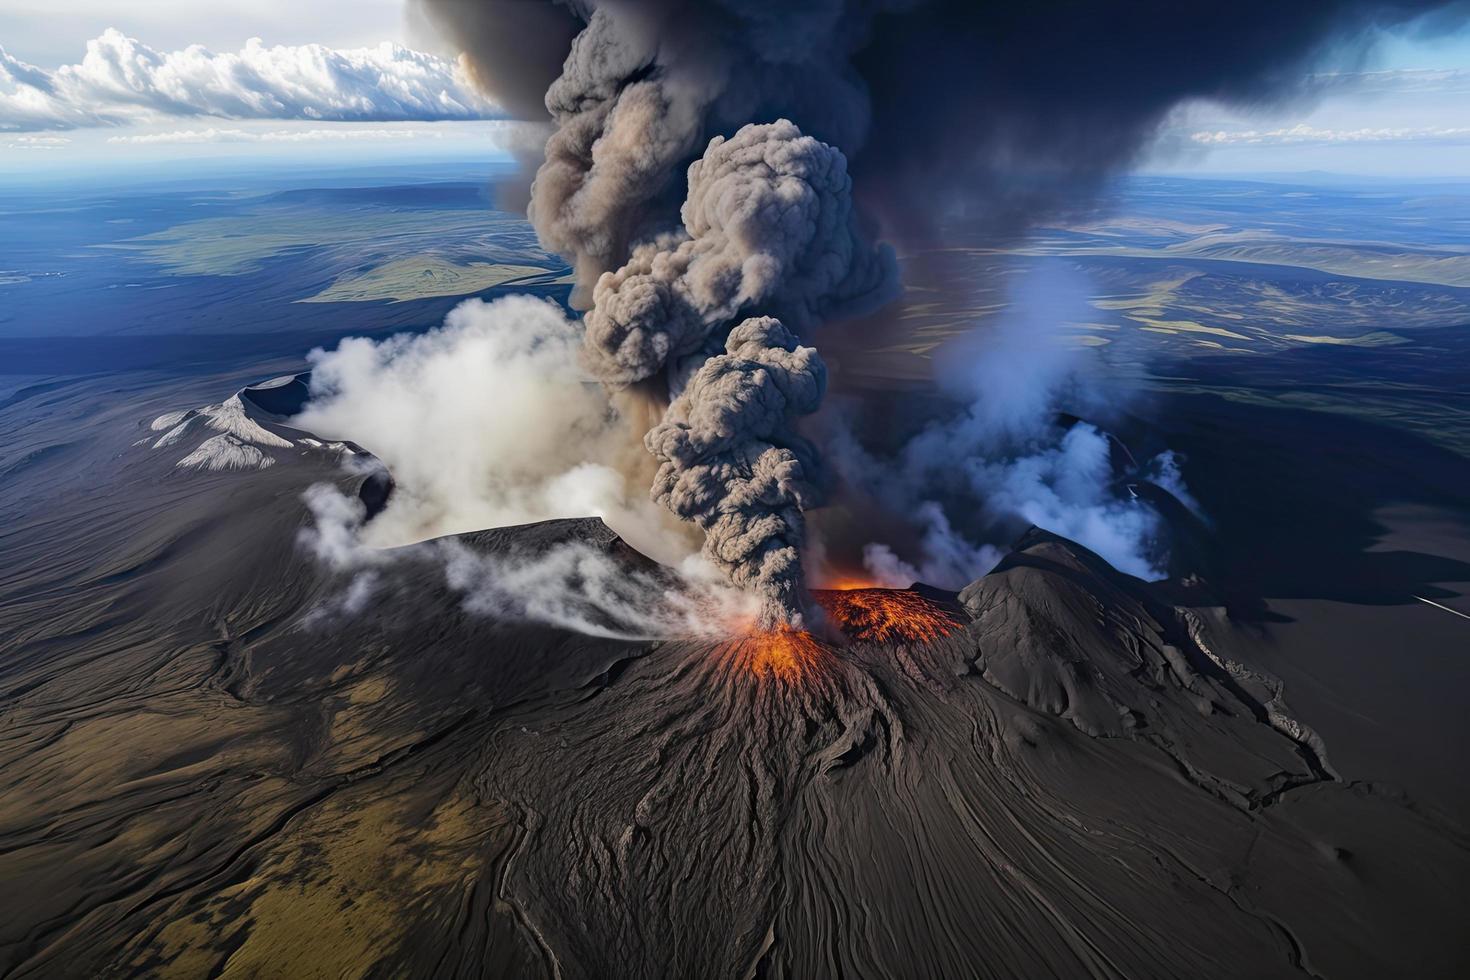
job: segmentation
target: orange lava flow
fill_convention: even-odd
[[[823,648],[810,633],[785,626],[749,634],[740,642],[748,653],[751,668],[758,673],[768,673],[785,680],[795,680],[809,667],[817,663],[823,655]]]
[[[848,590],[815,592],[813,597],[842,631],[850,639],[879,642],[928,642],[944,637],[959,628],[960,624],[953,615],[935,603],[912,591],[865,588]]]
[[[852,576],[840,576],[821,583],[820,588],[828,590],[844,591],[877,588],[879,584],[869,579]]]

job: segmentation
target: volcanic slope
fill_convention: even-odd
[[[312,521],[302,491],[321,481],[380,503],[382,478],[357,447],[322,444],[261,407],[290,393],[281,389],[138,424],[88,491],[46,494],[47,508],[8,503],[11,565],[0,572],[0,975],[9,976],[1149,976],[1453,976],[1464,967],[1459,927],[1470,854],[1461,828],[1387,787],[1354,782],[1291,707],[1279,683],[1246,665],[1248,645],[1217,612],[1179,608],[1071,542],[1034,530],[997,569],[955,596],[927,590],[817,595],[847,642],[749,636],[623,641],[472,611],[446,575],[441,549],[407,549],[376,562],[370,601],[349,601],[362,570],[331,571],[297,541]],[[658,571],[594,519],[462,534],[454,547],[478,556],[534,556],[573,543],[654,582]]]

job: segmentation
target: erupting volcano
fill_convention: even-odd
[[[805,672],[815,668],[831,657],[831,652],[809,632],[786,626],[779,626],[772,629],[754,631],[736,641],[734,645],[738,656],[758,675],[767,675],[785,682],[799,681]]]
[[[1465,235],[1413,254],[1382,238],[1451,199],[1438,185],[1373,198],[1371,222],[1350,225],[1337,192],[1208,191],[1209,208],[1175,221],[1153,176],[1115,223],[1092,214],[1100,188],[1199,98],[1257,103],[1334,80],[1315,59],[1452,0],[993,3],[969,0],[415,0],[416,19],[444,27],[458,62],[381,45],[375,58],[474,78],[497,132],[528,135],[529,206],[485,229],[483,185],[358,188],[370,167],[277,193],[273,169],[255,185],[154,195],[125,211],[110,198],[0,198],[5,221],[49,231],[77,275],[5,260],[4,303],[30,292],[73,314],[130,291],[151,311],[103,336],[14,336],[0,363],[53,344],[67,364],[1,372],[0,551],[0,977],[1071,978],[1470,976],[1462,934],[1470,849],[1451,768],[1465,616],[1442,583],[1470,581],[1470,567],[1415,552],[1470,486],[1466,424],[1421,377],[1448,362],[1430,343],[1367,321],[1421,305],[1440,336],[1470,294]],[[197,47],[148,62],[146,76],[208,88],[206,106],[259,113],[275,102],[231,94],[266,67],[336,83],[355,106],[375,52],[335,60],[255,43],[223,62]],[[0,110],[80,99],[65,125],[122,123],[90,107],[107,92],[142,112],[131,74],[99,42],[82,65],[46,76],[0,49]],[[193,339],[155,331],[203,295],[191,323],[213,334],[250,320],[252,362],[197,376]],[[1401,370],[1358,387],[1325,370],[1297,392],[1284,379],[1302,344],[1333,358],[1399,351]],[[1158,368],[1139,345],[1163,340],[1215,363],[1258,361],[1257,389],[1188,360]],[[158,343],[182,368],[91,369],[135,342]],[[1339,240],[1310,238],[1284,199],[1315,198]],[[1057,311],[1067,271],[1085,264],[1101,278],[1076,309]],[[97,241],[68,238],[86,209],[122,224]],[[263,154],[319,131],[255,131]],[[113,282],[80,268],[106,252],[127,274]],[[140,153],[192,134],[135,135]],[[1387,476],[1363,493],[1348,486],[1369,466]],[[820,579],[831,568],[866,569],[872,580]],[[19,148],[55,150],[71,139],[49,134]],[[1317,330],[1328,308],[1359,325]],[[174,290],[181,277],[240,282]]]

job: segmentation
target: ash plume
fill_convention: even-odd
[[[728,140],[715,136],[702,158],[689,166],[688,194],[681,210],[682,228],[637,247],[626,265],[599,278],[593,292],[593,306],[585,318],[587,363],[593,374],[611,387],[626,387],[673,367],[675,387],[685,358],[702,360],[723,347],[723,334],[741,311],[757,309],[776,313],[797,329],[808,328],[838,310],[869,307],[889,297],[897,275],[891,250],[874,250],[859,234],[852,211],[845,157],[836,149],[801,133],[793,123],[781,119],[770,125],[746,125]]]
[[[410,8],[461,49],[461,63],[480,88],[495,93],[499,105],[514,119],[542,121],[548,117],[545,102],[546,90],[561,72],[570,43],[582,27],[580,19],[562,4],[533,0],[410,0]]]
[[[1196,97],[1247,103],[1287,98],[1304,88],[1308,69],[1365,45],[1381,29],[1439,11],[1444,26],[1467,8],[1456,0],[1336,0],[1290,5],[1254,0],[1229,5],[1067,0],[1026,5],[954,0],[830,0],[785,5],[760,0],[484,0],[421,0],[429,19],[445,28],[492,97],[537,119],[526,92],[547,80],[544,105],[552,126],[531,191],[528,214],[544,246],[569,258],[577,274],[571,305],[586,309],[583,364],[611,390],[634,392],[663,417],[645,442],[660,462],[654,496],[707,532],[706,551],[735,580],[762,593],[766,622],[801,618],[802,511],[819,501],[815,451],[791,427],[821,397],[822,362],[795,341],[825,320],[870,312],[894,293],[892,255],[870,244],[876,237],[928,239],[952,216],[1008,233],[1090,191],[1146,147],[1160,122],[1179,102]],[[557,75],[551,50],[565,44]]]
[[[1173,107],[1195,97],[1252,105],[1290,98],[1308,88],[1307,72],[1333,60],[1352,62],[1380,32],[1419,18],[1424,31],[1450,31],[1470,16],[1465,0],[1330,0],[1293,4],[1248,0],[1230,4],[1182,4],[1161,0],[1058,0],[1029,4],[960,0],[820,0],[782,5],[760,0],[415,0],[458,48],[490,95],[526,118],[545,118],[530,96],[544,84],[545,108],[556,124],[538,180],[531,214],[544,243],[575,260],[584,286],[623,261],[634,243],[664,229],[679,206],[677,176],[712,136],[731,133],[745,123],[788,118],[804,132],[842,149],[852,162],[858,195],[892,234],[913,232],[954,211],[1019,222],[1132,162]]]
[[[738,586],[755,593],[761,599],[760,626],[801,625],[805,618],[801,558],[804,530],[802,511],[818,502],[815,449],[792,431],[792,418],[817,410],[826,386],[826,368],[814,348],[799,346],[794,335],[775,318],[749,318],[729,332],[725,352],[704,362],[672,404],[664,420],[646,435],[646,447],[660,462],[652,495],[679,517],[697,524],[707,533],[703,553]]]
[[[625,266],[599,277],[585,324],[584,363],[609,388],[617,389],[654,379],[655,396],[676,396],[664,419],[648,433],[645,444],[660,464],[652,492],[655,499],[706,532],[704,552],[736,584],[753,590],[762,600],[760,625],[800,624],[804,619],[800,546],[804,539],[802,511],[819,503],[815,450],[792,430],[793,417],[816,411],[825,388],[826,366],[779,321],[765,316],[730,326],[743,311],[776,311],[798,326],[811,326],[835,310],[868,308],[891,295],[897,272],[893,254],[865,243],[854,222],[845,157],[834,148],[801,133],[788,119],[765,125],[745,125],[730,139],[714,137],[702,158],[690,165],[681,228],[638,246]]]
[[[586,0],[569,4],[586,18],[586,27],[572,43],[561,74],[547,90],[545,104],[556,126],[535,179],[529,215],[545,247],[573,259],[578,275],[579,299],[600,273],[623,265],[634,246],[669,230],[681,206],[679,175],[715,135],[727,135],[745,123],[791,119],[805,132],[836,146],[856,145],[866,124],[861,86],[845,63],[850,26],[841,2],[800,5],[785,11],[732,3],[602,3]]]

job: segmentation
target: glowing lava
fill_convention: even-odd
[[[877,583],[869,579],[852,576],[841,576],[825,582],[821,587],[822,589],[840,591],[846,591],[862,589],[871,589],[879,587]]]
[[[803,671],[819,662],[825,654],[824,649],[810,633],[788,627],[779,627],[775,629],[752,633],[739,642],[748,657],[751,669],[758,673],[767,673],[788,681],[798,679]]]
[[[927,642],[939,639],[957,630],[961,625],[953,615],[934,602],[912,591],[871,588],[858,588],[843,590],[815,592],[813,598],[850,639],[877,642]]]
[[[882,643],[922,643],[939,639],[959,629],[962,623],[958,617],[938,603],[915,592],[860,585],[845,589],[829,589],[813,592],[811,596],[848,638],[855,640]],[[769,630],[751,630],[735,641],[734,648],[742,664],[754,673],[794,683],[832,657],[832,650],[807,631],[784,626]]]

